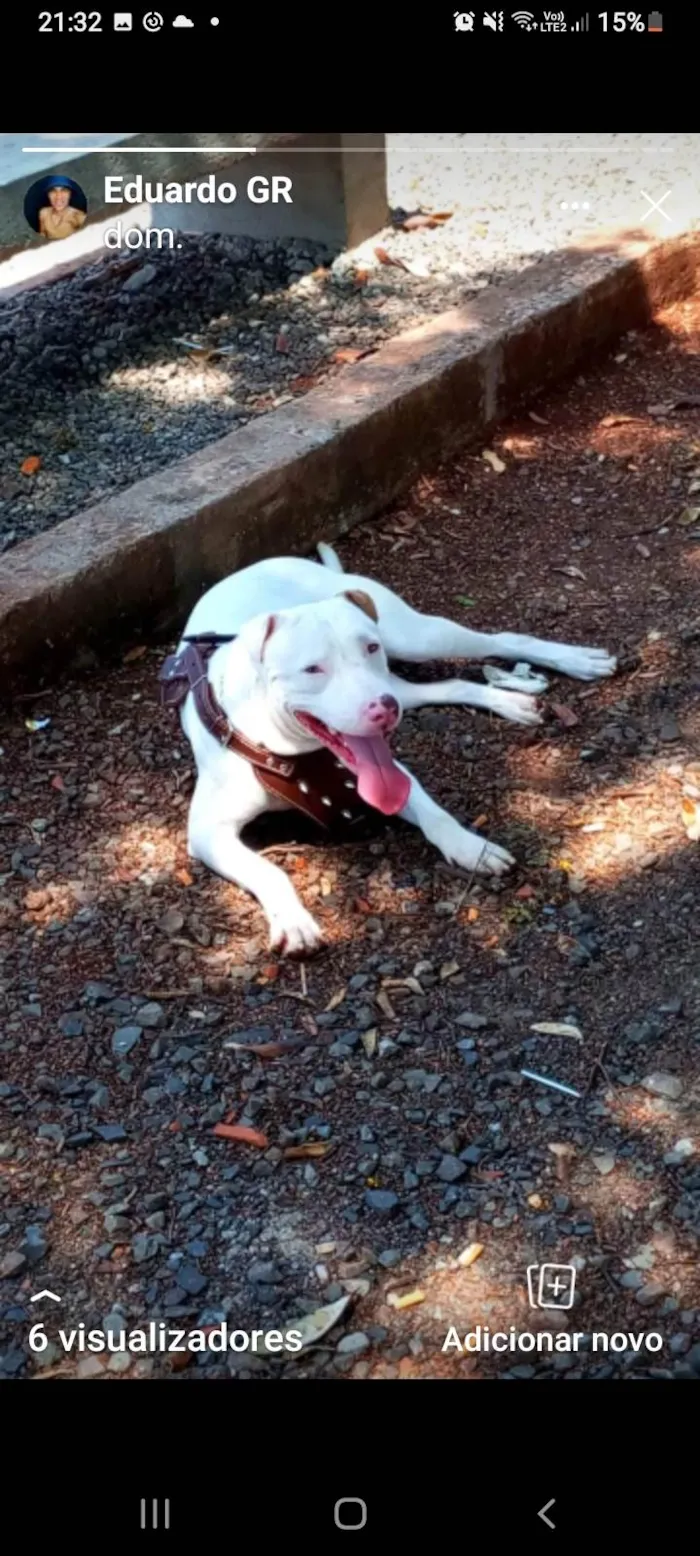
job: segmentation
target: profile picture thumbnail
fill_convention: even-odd
[[[44,177],[36,182],[28,189],[24,202],[24,215],[31,228],[47,240],[57,240],[67,238],[84,226],[87,217],[88,203],[84,192],[78,183],[66,175],[57,174]]]

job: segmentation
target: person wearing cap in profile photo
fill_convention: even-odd
[[[55,240],[67,238],[82,228],[87,220],[87,200],[81,186],[66,175],[52,175],[38,181],[29,188],[24,203],[24,214],[30,226],[46,240]]]

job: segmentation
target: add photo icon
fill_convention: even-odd
[[[88,202],[80,185],[66,175],[58,174],[45,177],[31,185],[26,194],[23,207],[26,220],[33,231],[50,241],[63,239],[72,235],[84,226],[87,218]]]

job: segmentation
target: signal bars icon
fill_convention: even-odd
[[[589,13],[586,13],[581,19],[572,26],[571,30],[574,32],[581,32],[589,30]]]

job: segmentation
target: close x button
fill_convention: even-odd
[[[334,1521],[337,1528],[346,1531],[356,1531],[364,1528],[367,1523],[367,1505],[363,1499],[356,1497],[346,1497],[337,1500],[334,1509]]]

